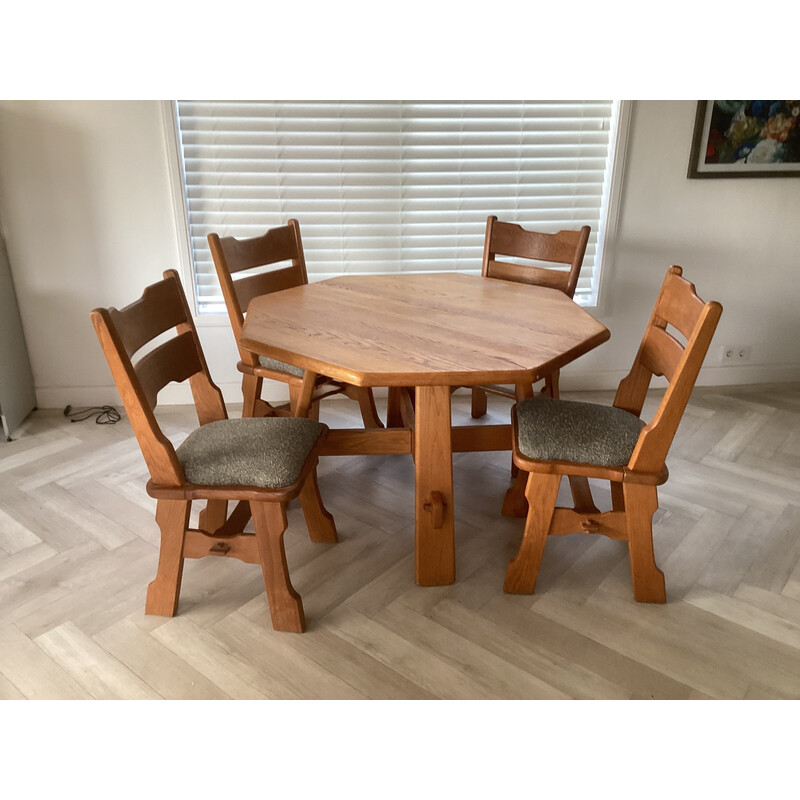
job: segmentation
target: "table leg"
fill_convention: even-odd
[[[386,427],[390,428],[395,427],[403,427],[403,422],[401,408],[403,387],[388,387],[387,412],[387,422]]]
[[[450,390],[448,386],[425,386],[416,388],[416,421],[414,432],[415,472],[415,581],[422,586],[447,585],[455,582],[455,563]]]

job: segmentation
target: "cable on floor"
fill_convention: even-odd
[[[74,410],[74,412],[71,405],[67,405],[64,409],[63,413],[65,417],[69,417],[71,422],[81,422],[95,415],[95,424],[114,424],[121,419],[121,415],[113,406],[107,405]]]

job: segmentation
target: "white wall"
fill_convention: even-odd
[[[125,305],[140,294],[144,285],[159,278],[162,270],[177,264],[178,256],[159,103],[149,102],[52,102],[24,101],[0,103],[0,216],[15,283],[40,407],[91,405],[117,399],[89,317],[92,308],[103,305]]]
[[[703,298],[721,301],[724,311],[699,381],[699,385],[800,381],[800,178],[686,179],[696,105],[696,101],[649,101],[635,103],[626,163],[626,173],[614,259],[599,318],[613,332],[610,341],[563,371],[562,386],[590,387],[599,383],[614,388],[631,362],[665,271],[670,264],[680,264]],[[741,365],[719,365],[718,356],[722,344],[750,345],[751,361]]]
[[[6,239],[41,407],[83,406],[119,401],[89,321],[89,310],[100,305],[125,305],[166,268],[180,265],[161,108],[157,101],[0,101],[0,223]],[[719,299],[726,308],[700,384],[729,384],[800,379],[800,281],[800,179],[687,180],[686,174],[696,102],[645,101],[635,103],[614,261],[598,318],[612,330],[612,340],[563,371],[564,388],[614,387],[630,363],[667,266],[680,263],[705,299]],[[199,329],[213,375],[230,401],[240,401],[236,351],[230,329],[224,324],[205,324]],[[751,345],[751,362],[742,366],[718,366],[715,355],[721,344]],[[185,402],[189,396],[179,387],[164,399]]]

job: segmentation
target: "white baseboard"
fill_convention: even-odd
[[[800,365],[792,364],[775,365],[729,366],[709,366],[702,369],[696,386],[727,386],[770,383],[800,382]],[[77,408],[105,405],[121,406],[121,401],[115,387],[109,385],[92,387],[36,387],[37,407],[45,409],[63,409],[67,404]],[[564,391],[592,391],[615,390],[628,370],[611,370],[592,372],[572,372],[568,369],[561,373],[560,386]],[[159,398],[159,403],[163,405],[180,405],[193,403],[188,383],[166,386]],[[265,382],[263,396],[269,402],[281,403],[288,401],[288,393],[284,385],[274,382]],[[241,403],[241,385],[238,381],[219,384],[226,403],[233,404]],[[386,389],[379,387],[374,390],[377,398],[386,397]],[[664,379],[655,379],[651,387],[656,388],[666,385]]]

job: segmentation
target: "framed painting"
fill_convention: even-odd
[[[773,177],[800,176],[800,100],[707,100],[698,102],[688,174],[688,178]]]

